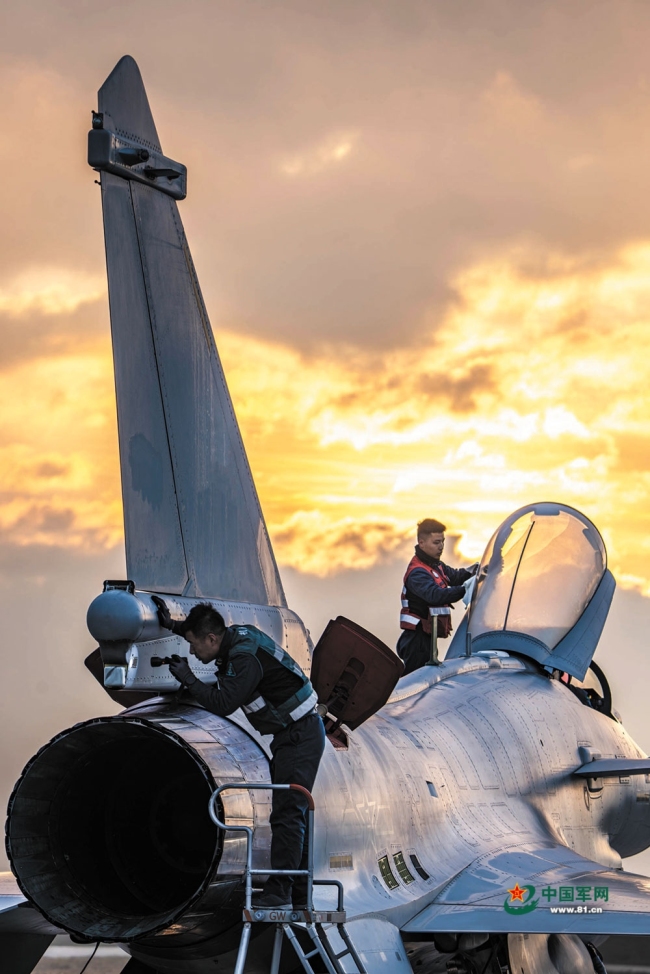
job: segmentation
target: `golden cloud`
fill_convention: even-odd
[[[320,143],[295,154],[286,157],[279,165],[280,172],[289,177],[312,176],[341,164],[352,152],[358,139],[358,133],[349,132],[335,134],[330,136]]]
[[[379,520],[349,516],[335,520],[317,510],[298,511],[281,524],[273,525],[272,532],[273,541],[284,563],[321,577],[327,576],[343,568],[366,569],[384,561],[400,550],[407,551],[412,533],[412,525],[387,519]]]
[[[45,267],[34,267],[23,271],[7,282],[0,285],[0,312],[13,316],[21,316],[33,312],[49,315],[60,315],[76,311],[81,305],[96,302],[106,294],[106,277],[65,269],[67,268]]]
[[[123,535],[117,463],[116,421],[110,351],[105,342],[90,352],[29,360],[5,371],[2,378],[3,395],[0,401],[0,531],[4,539],[20,545],[39,544],[93,548],[114,546]]]
[[[427,515],[441,518],[460,537],[459,556],[474,560],[501,519],[518,506],[540,499],[558,499],[584,510],[605,533],[613,569],[623,584],[649,592],[650,428],[648,393],[650,382],[650,244],[637,243],[612,255],[576,258],[521,247],[466,269],[453,283],[455,297],[441,321],[424,322],[420,345],[384,352],[325,346],[313,354],[226,330],[217,334],[220,350],[279,561],[323,576],[346,568],[364,569],[406,550],[416,521]],[[21,363],[5,371],[0,413],[0,526],[6,536],[19,543],[108,546],[118,543],[122,531],[110,348],[106,342]]]
[[[263,472],[262,493],[273,524],[282,524],[274,512],[306,507],[338,525],[341,516],[376,522],[391,517],[401,533],[427,513],[440,517],[462,533],[461,550],[470,559],[477,555],[504,514],[535,499],[556,498],[584,509],[607,534],[612,564],[627,578],[650,579],[643,539],[650,482],[648,397],[650,349],[650,246],[641,242],[623,249],[608,260],[543,253],[521,247],[465,270],[453,283],[456,299],[442,321],[423,329],[422,344],[380,355],[329,349],[310,359],[268,343],[254,342],[254,359],[261,359],[277,390],[271,431],[265,412],[271,390],[265,382],[252,388],[230,335],[222,343],[230,381],[247,433],[269,434],[273,449],[266,459],[263,444],[253,440],[255,459]],[[292,456],[289,490],[279,492],[268,462],[279,451]],[[279,532],[279,557],[300,566],[295,532],[289,547]],[[361,544],[357,556],[334,550],[330,569],[368,559]]]

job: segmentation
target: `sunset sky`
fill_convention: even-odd
[[[455,557],[476,560],[499,522],[516,507],[538,500],[561,500],[587,513],[602,531],[620,590],[603,657],[630,698],[632,733],[650,750],[647,707],[618,674],[629,666],[650,678],[644,650],[650,612],[650,6],[637,0],[487,0],[479,5],[462,0],[186,0],[180,3],[9,0],[0,11],[0,337],[0,605],[6,628],[5,672],[22,678],[20,649],[42,675],[41,710],[19,748],[0,763],[0,779],[9,781],[44,736],[107,705],[100,690],[66,674],[93,647],[82,616],[104,578],[124,571],[115,410],[99,191],[85,160],[85,140],[97,89],[123,53],[135,56],[143,75],[165,153],[189,166],[188,197],[180,206],[276,553],[289,592],[313,628],[357,602],[360,620],[389,641],[396,639],[399,580],[418,518],[438,516],[457,537]],[[19,696],[4,709],[19,726],[28,697]]]

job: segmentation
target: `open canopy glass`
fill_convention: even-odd
[[[562,504],[540,503],[518,510],[501,525],[488,544],[480,566],[468,620],[469,631],[473,639],[484,633],[505,630],[535,637],[552,650],[577,622],[594,593],[607,567],[605,545],[596,527],[580,512]]]

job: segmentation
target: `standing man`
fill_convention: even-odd
[[[427,518],[418,523],[415,553],[408,566],[403,581],[400,627],[403,631],[397,645],[397,653],[405,664],[404,676],[425,665],[430,658],[432,633],[432,623],[429,607],[449,606],[463,598],[470,582],[478,568],[478,563],[469,569],[454,569],[442,563],[441,558],[445,541],[445,525],[434,519]],[[447,638],[452,630],[451,618],[447,615],[440,615],[438,619],[438,638]]]
[[[240,625],[226,627],[222,616],[208,603],[196,604],[183,622],[172,621],[167,605],[160,597],[153,596],[161,626],[183,636],[190,645],[190,653],[203,663],[215,662],[220,673],[216,686],[206,685],[192,673],[186,658],[178,657],[168,665],[172,674],[198,703],[217,716],[228,716],[240,707],[254,728],[263,735],[272,734],[271,782],[279,784],[298,784],[312,791],[325,743],[323,719],[315,712],[318,697],[310,682],[292,658],[269,637],[254,626]],[[300,792],[293,791],[273,791],[271,817],[271,869],[307,869],[307,800]],[[253,905],[262,908],[305,909],[307,902],[307,877],[270,876],[261,894],[254,899]]]

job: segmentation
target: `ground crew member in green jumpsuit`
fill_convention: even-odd
[[[186,658],[170,663],[170,672],[205,709],[220,716],[228,716],[240,707],[254,728],[263,735],[272,734],[271,782],[281,784],[298,784],[312,791],[325,741],[324,723],[315,710],[317,696],[310,682],[292,658],[266,634],[251,625],[225,626],[223,618],[209,603],[196,604],[183,622],[173,621],[167,606],[161,598],[154,596],[161,625],[184,637],[190,645],[190,653],[203,663],[215,662],[218,668],[218,685],[206,685],[192,673]],[[307,800],[298,791],[274,791],[270,821],[272,831],[271,869],[307,869]],[[285,909],[305,907],[307,900],[307,877],[271,877],[253,903],[259,907]]]

